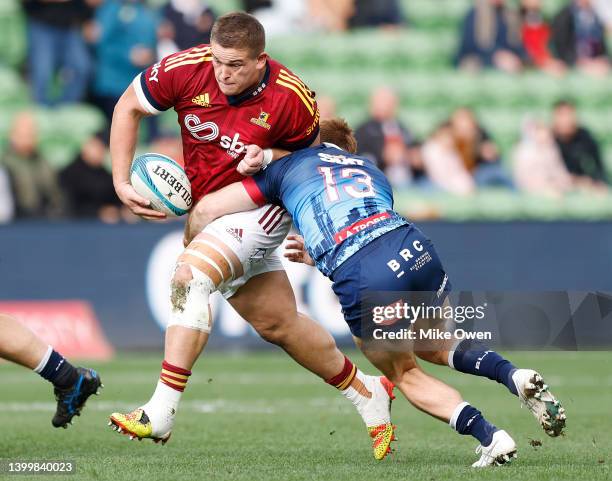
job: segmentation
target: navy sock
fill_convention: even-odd
[[[64,389],[73,385],[78,379],[78,373],[75,368],[62,356],[53,349],[48,361],[40,372],[40,376],[49,381],[56,387]]]
[[[491,444],[493,435],[498,429],[484,418],[479,410],[466,403],[456,419],[454,428],[459,434],[466,435],[470,435],[477,439],[481,445],[486,446]]]
[[[512,375],[516,368],[512,363],[504,358],[494,351],[488,350],[483,346],[479,344],[470,345],[470,341],[464,340],[457,346],[452,359],[454,368],[461,372],[472,374],[478,376],[483,376],[496,381],[505,385],[514,395],[518,395],[516,388],[512,379]]]

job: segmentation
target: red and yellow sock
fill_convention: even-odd
[[[357,374],[357,367],[345,356],[344,366],[341,372],[337,375],[331,378],[324,381],[342,391],[346,389],[350,386],[354,379]]]
[[[176,391],[183,392],[186,386],[189,377],[192,373],[188,370],[175,366],[163,360],[160,377],[160,381]]]

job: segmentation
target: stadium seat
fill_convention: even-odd
[[[0,49],[0,65],[15,67],[19,65],[24,61],[26,52],[26,40],[25,19],[22,13],[20,2],[17,0],[2,0],[0,3],[0,45],[2,45],[2,49]]]
[[[26,85],[24,83],[14,70],[4,67],[0,67],[0,104],[3,108],[15,106],[27,103],[28,93]]]

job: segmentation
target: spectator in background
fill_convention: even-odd
[[[158,29],[158,58],[162,58],[173,53],[204,43],[210,43],[210,35],[213,24],[216,18],[212,9],[205,3],[199,0],[170,0],[161,10],[162,21]]]
[[[146,67],[155,61],[157,19],[153,12],[140,0],[105,0],[96,12],[96,21],[98,29],[96,48],[97,62],[93,90],[95,101],[110,122],[116,102],[138,73]]]
[[[78,102],[85,96],[91,69],[91,62],[87,45],[83,36],[84,25],[93,17],[93,7],[100,1],[92,0],[66,0],[60,1],[38,0],[22,0],[27,19],[28,65],[33,98],[36,103],[49,106],[59,103]],[[60,91],[56,99],[50,92],[58,72]]]
[[[568,66],[575,66],[588,74],[599,76],[605,76],[610,71],[610,64],[606,42],[604,26],[594,10],[590,0],[572,0],[554,19],[553,24],[552,45],[556,56]]]
[[[96,218],[108,223],[114,223],[119,221],[121,203],[115,194],[111,174],[105,169],[104,164],[107,153],[107,147],[103,135],[99,134],[91,137],[84,142],[78,155],[73,161],[60,172],[59,176],[60,182],[67,199],[68,208],[71,216],[78,218]]]
[[[409,186],[413,181],[408,149],[399,137],[393,140],[389,140],[384,143],[382,155],[384,160],[383,170],[393,188],[404,188]]]
[[[410,167],[412,182],[413,186],[424,188],[432,188],[432,183],[427,177],[423,154],[423,143],[419,140],[414,140],[408,148],[408,163]]]
[[[8,147],[0,159],[0,165],[5,167],[11,178],[15,196],[16,212],[17,217],[27,218],[58,217],[63,214],[63,198],[54,169],[50,165],[38,152],[38,138],[36,121],[32,112],[24,111],[15,116],[10,130]]]
[[[408,130],[397,117],[397,112],[399,101],[397,94],[391,88],[382,86],[376,89],[371,93],[369,109],[370,118],[356,129],[355,134],[358,144],[358,153],[371,159],[376,163],[378,167],[384,170],[386,165],[396,165],[398,156],[405,157],[405,151],[414,139]]]
[[[465,166],[460,154],[456,148],[455,142],[449,122],[438,127],[422,147],[423,162],[425,166],[425,171],[429,179],[435,187],[454,194],[461,195],[469,195],[475,193],[476,185],[474,180]]]
[[[368,0],[355,0],[355,10],[354,14],[350,19],[349,23],[352,28],[369,27],[396,27],[401,26],[404,22],[401,7],[399,0],[378,0],[374,1]]]
[[[180,137],[169,135],[165,135],[157,138],[149,147],[149,151],[161,154],[171,158],[182,166],[185,166],[183,154],[182,142]]]
[[[272,8],[273,0],[242,0],[243,9],[248,13],[252,14],[256,11],[261,9]]]
[[[612,34],[612,2],[609,0],[593,0],[593,6],[596,12],[600,19],[606,27],[607,31]]]
[[[528,193],[558,197],[573,189],[572,177],[565,167],[559,150],[556,144],[551,131],[544,123],[539,121],[529,120],[524,123],[520,142],[515,148],[513,155],[514,177],[517,188]]]
[[[317,96],[317,104],[319,109],[320,115],[320,120],[331,119],[337,116],[337,108],[336,103],[333,97],[326,95]]]
[[[478,123],[473,111],[463,106],[453,112],[449,121],[449,128],[457,151],[467,171],[473,176],[476,183],[480,186],[498,186],[512,188],[512,181],[506,174],[501,164],[499,150],[486,131]]]
[[[1,164],[0,167],[0,224],[8,223],[13,219],[15,212],[15,204],[12,191],[9,173]]]
[[[552,126],[555,141],[560,151],[565,166],[570,173],[578,178],[583,186],[591,186],[596,189],[607,190],[607,178],[599,147],[593,136],[586,128],[579,125],[575,104],[567,100],[563,100],[554,105]]]
[[[271,0],[270,6],[257,9],[252,12],[263,25],[267,36],[285,35],[303,32],[321,31],[330,32],[341,32],[347,30],[349,19],[354,15],[354,0],[336,0],[332,1],[324,0]]]
[[[522,47],[520,19],[516,11],[506,6],[506,0],[475,0],[475,6],[469,10],[462,24],[460,44],[454,63],[459,67],[470,70],[474,70],[484,67],[492,67],[510,73],[516,73],[522,70],[523,64],[524,51]]]
[[[549,46],[551,35],[551,30],[550,26],[544,17],[541,7],[542,0],[521,0],[520,15],[521,13],[523,47],[527,54],[530,63],[534,66],[555,75],[559,76],[564,74],[566,70],[565,64],[554,58],[551,52]]]

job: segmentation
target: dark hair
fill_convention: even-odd
[[[560,108],[563,108],[568,107],[574,109],[576,109],[576,104],[573,100],[567,98],[561,99],[560,99],[555,102],[552,109],[556,110]]]
[[[333,143],[342,149],[354,154],[357,152],[357,141],[354,135],[353,131],[345,120],[341,118],[334,118],[320,121],[320,133],[321,141]]]
[[[259,56],[265,49],[265,32],[263,27],[259,21],[252,15],[242,12],[233,12],[224,15],[218,18],[213,25],[211,33],[211,43],[216,43],[225,48],[232,48],[236,49],[249,50],[253,57]]]

